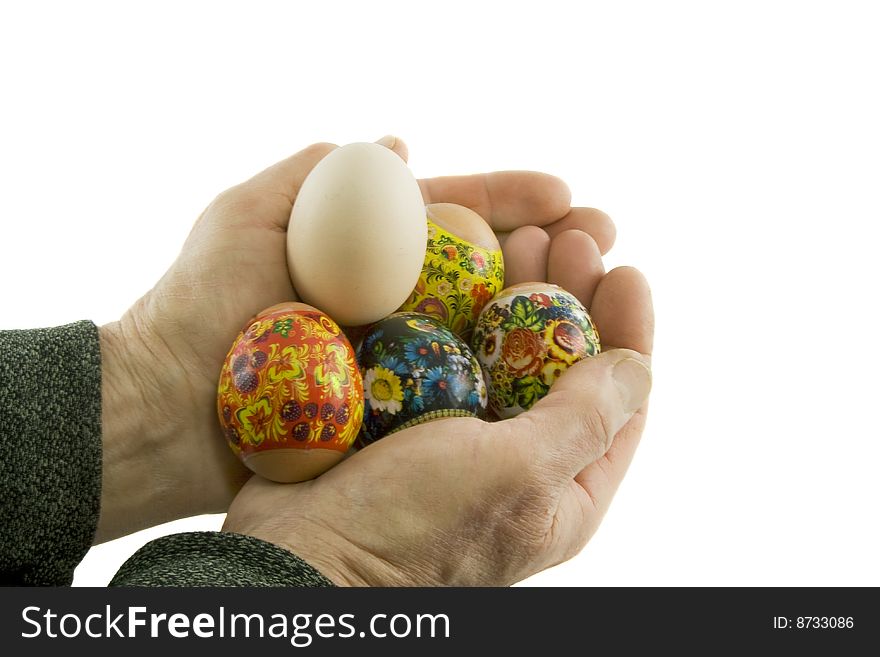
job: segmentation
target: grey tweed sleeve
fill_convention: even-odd
[[[102,468],[101,415],[101,359],[98,329],[91,321],[83,321],[64,326],[42,329],[0,331],[0,585],[66,585],[72,583],[73,571],[91,546],[99,517]],[[125,563],[110,584],[126,586],[332,586],[331,582],[296,555],[258,539],[230,533],[204,532],[169,535],[148,543]]]
[[[92,322],[82,321],[68,325],[44,329],[0,331],[0,582],[9,585],[62,585],[71,583],[74,569],[91,545],[98,520],[101,488],[101,394],[100,347],[97,328]]]
[[[226,532],[193,532],[165,536],[148,543],[125,562],[111,581],[110,586],[275,586],[318,587],[333,586],[332,582],[307,563],[292,553],[267,542],[252,537]]]

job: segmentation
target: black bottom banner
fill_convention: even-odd
[[[600,647],[630,654],[638,650],[710,654],[735,650],[803,650],[845,654],[879,644],[880,608],[875,589],[799,588],[546,589],[529,588],[495,589],[42,589],[0,588],[0,642],[6,655],[20,655],[31,649],[47,655],[61,649],[82,649],[85,654],[110,654],[141,646],[177,655],[204,648],[217,655],[256,649],[262,655],[289,654],[337,654],[357,650],[387,654],[448,654],[451,650],[489,648],[493,654],[556,650],[587,654]]]

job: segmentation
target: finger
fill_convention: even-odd
[[[573,229],[558,233],[550,242],[547,264],[547,281],[561,287],[576,297],[586,308],[590,308],[594,293],[605,272],[599,248],[591,236],[580,230]]]
[[[465,206],[480,214],[496,231],[512,231],[522,226],[530,225],[543,226],[563,218],[569,212],[571,196],[569,188],[561,179],[544,173],[523,171],[502,171],[484,174],[432,178],[419,181],[425,203],[449,202]]]
[[[614,223],[608,215],[600,210],[589,208],[576,207],[571,209],[565,217],[543,227],[552,238],[565,230],[576,229],[587,232],[596,242],[602,255],[606,254],[614,244],[616,236],[616,229]]]
[[[592,316],[599,328],[603,348],[613,345],[637,350],[645,354],[651,354],[653,347],[654,319],[650,290],[644,277],[638,270],[628,267],[620,267],[608,273],[597,288],[592,308]],[[603,457],[588,465],[575,477],[575,481],[586,491],[600,513],[604,513],[608,507],[633,458],[642,436],[647,416],[647,404],[644,404],[617,434],[611,447]]]
[[[504,283],[505,287],[525,282],[542,281],[546,280],[550,242],[550,238],[542,229],[535,226],[524,226],[514,231],[508,235],[502,247],[505,268]]]
[[[654,315],[650,289],[644,276],[638,270],[631,267],[619,267],[609,272],[599,283],[596,289],[590,311],[591,316],[598,328],[602,347],[618,347],[632,349],[648,355],[652,354],[654,331]]]
[[[646,400],[651,388],[651,374],[647,359],[637,352],[630,350],[614,349],[575,363],[551,387],[549,393],[529,410],[505,422],[512,423],[511,430],[533,443],[535,462],[542,473],[548,473],[559,482],[570,480],[588,465],[603,456],[610,448],[616,435]]]
[[[384,146],[399,155],[404,162],[408,162],[408,147],[402,139],[393,135],[387,135],[376,141],[376,143]]]

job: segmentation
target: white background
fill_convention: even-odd
[[[152,2],[3,2],[0,8],[0,328],[38,327],[88,318],[100,324],[117,318],[172,262],[197,215],[216,193],[310,143],[374,140],[391,131],[409,142],[413,173],[424,176],[514,168],[545,170],[568,181],[576,204],[605,208],[618,224],[618,241],[606,262],[641,267],[652,284],[657,314],[654,391],[648,427],[641,449],[601,529],[579,558],[528,580],[531,585],[880,585],[877,472],[880,455],[875,409],[878,397],[877,314],[880,124],[878,23],[868,2],[450,2]],[[92,549],[76,573],[76,585],[104,585],[128,554],[163,532],[220,527],[221,516],[177,522]]]

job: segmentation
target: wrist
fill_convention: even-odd
[[[353,547],[340,551],[334,541],[328,542],[315,533],[302,540],[281,540],[270,531],[264,531],[260,528],[249,528],[236,522],[226,521],[222,528],[223,533],[239,534],[264,541],[293,554],[319,572],[337,587],[363,587],[374,585],[359,573],[357,568],[351,566]]]
[[[345,544],[334,537],[322,536],[316,532],[307,536],[277,541],[275,545],[294,554],[320,572],[337,587],[362,587],[382,585],[374,578],[366,577],[360,564],[363,558],[361,549],[349,544]]]
[[[169,383],[173,383],[175,367],[168,367],[161,370],[172,379],[164,382],[157,373],[159,363],[168,362],[155,344],[151,345],[128,315],[121,320],[99,327],[99,336],[102,359],[102,477],[101,510],[95,542],[102,542],[186,515],[185,505],[192,500],[179,486],[181,479],[175,471],[172,455],[177,440],[185,429],[162,399]]]
[[[265,541],[294,554],[317,570],[335,585],[340,587],[391,586],[407,584],[393,566],[370,553],[366,548],[348,540],[327,523],[310,515],[307,509],[314,508],[314,481],[294,484],[276,484],[255,475],[231,505],[221,531],[249,536]],[[279,521],[279,509],[283,507],[301,509],[299,513],[283,515],[283,521]],[[297,495],[291,497],[292,488]]]

